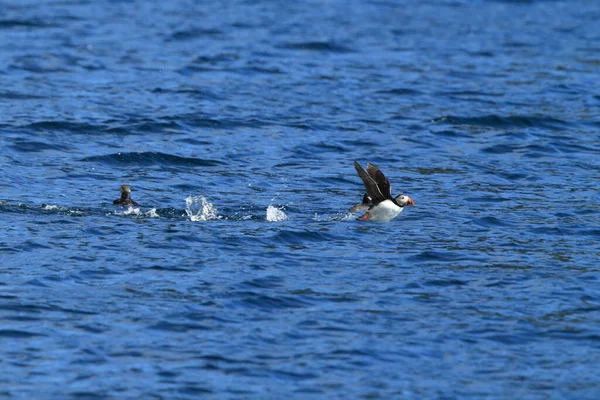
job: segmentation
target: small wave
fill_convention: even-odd
[[[86,123],[79,123],[67,121],[61,121],[44,120],[22,125],[21,128],[27,131],[31,131],[37,133],[40,131],[76,134],[84,134],[88,136],[94,134],[101,133],[104,127],[103,125],[97,125]]]
[[[33,141],[22,139],[16,139],[10,147],[20,152],[29,153],[46,151],[47,150],[68,151],[72,150],[72,147],[66,145],[54,144],[50,144],[39,141]]]
[[[433,119],[432,123],[439,123],[451,125],[461,125],[482,126],[494,128],[528,128],[532,127],[554,129],[561,129],[568,123],[558,119],[546,116],[522,115],[501,116],[492,114],[483,116],[475,117],[445,116]]]
[[[31,29],[34,28],[52,28],[58,25],[42,20],[33,18],[31,19],[4,19],[0,20],[0,29],[6,29],[11,30],[17,28]]]
[[[0,91],[0,99],[17,100],[29,100],[44,99],[44,97],[42,96],[29,94],[13,91]]]
[[[279,208],[277,208],[271,205],[269,205],[266,211],[266,220],[270,222],[279,222],[286,221],[289,219],[285,212],[283,211],[283,207]]]
[[[422,93],[417,90],[409,88],[398,87],[398,88],[389,89],[385,90],[380,90],[375,93],[382,94],[388,94],[398,96],[411,96],[422,95]]]
[[[327,41],[308,41],[310,42],[289,43],[281,44],[280,48],[296,50],[313,51],[321,52],[340,53],[351,53],[356,51],[348,47],[335,42]]]
[[[214,160],[175,156],[170,154],[158,152],[121,152],[111,154],[96,156],[83,157],[82,161],[86,161],[97,162],[110,165],[117,164],[130,164],[146,166],[147,165],[166,165],[189,166],[213,166],[222,165],[222,162]]]
[[[185,211],[191,221],[197,222],[198,221],[204,221],[218,219],[222,218],[218,214],[218,210],[212,203],[208,202],[204,196],[190,196],[185,199],[186,203],[186,207]]]
[[[222,36],[224,34],[221,30],[214,28],[204,28],[196,27],[188,29],[180,30],[173,33],[168,40],[177,41],[183,41],[192,40],[204,37]]]

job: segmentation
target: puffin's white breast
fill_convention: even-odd
[[[369,218],[366,220],[374,222],[386,222],[390,221],[396,217],[403,209],[390,200],[385,200],[368,210]]]

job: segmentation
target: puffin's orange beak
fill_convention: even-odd
[[[407,205],[412,206],[414,206],[414,201],[409,197]]]

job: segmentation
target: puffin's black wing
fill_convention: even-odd
[[[362,180],[365,186],[366,194],[371,200],[373,204],[377,204],[387,199],[386,198],[379,188],[377,182],[354,160],[354,165],[357,172],[359,176]]]
[[[381,193],[386,199],[393,200],[391,193],[391,185],[389,181],[381,171],[373,164],[369,163],[367,166],[367,172],[370,177],[375,181]]]

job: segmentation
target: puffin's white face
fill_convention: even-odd
[[[406,205],[413,206],[414,206],[414,202],[413,201],[409,196],[405,195],[399,195],[394,199],[396,203],[397,204],[401,207],[408,206]]]

